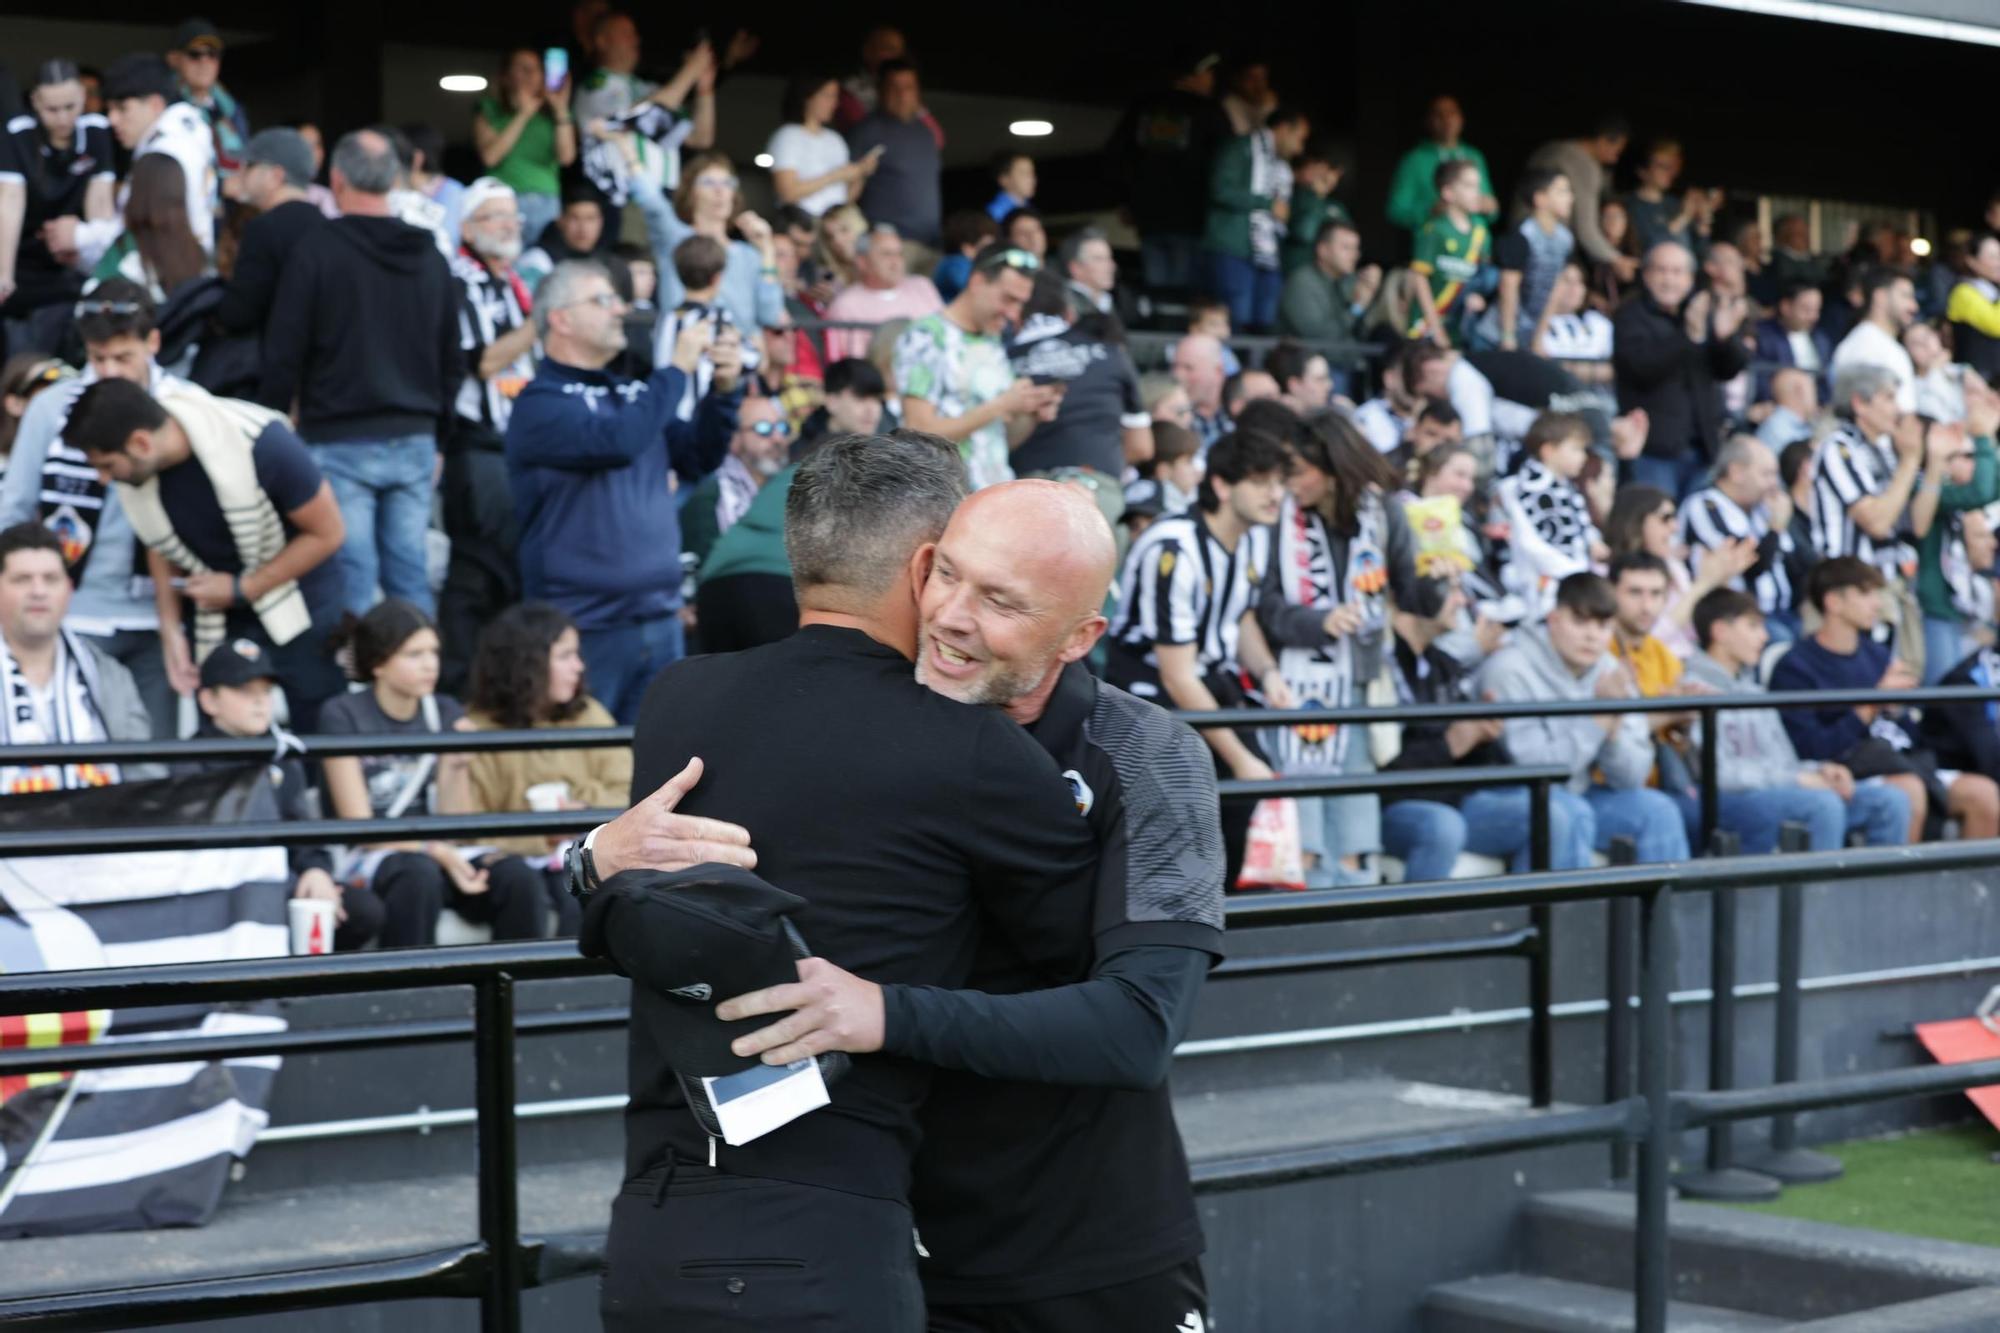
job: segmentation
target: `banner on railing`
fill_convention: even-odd
[[[199,1224],[213,1216],[234,1159],[244,1156],[264,1125],[277,1056],[0,1077],[0,1238]],[[0,971],[8,974],[275,956],[287,953],[288,865],[281,848],[0,859]],[[196,777],[0,799],[0,830],[224,823],[278,816],[264,765]],[[276,1014],[178,1007],[0,1017],[0,1048],[151,1042],[165,1037],[236,1035],[284,1028]]]

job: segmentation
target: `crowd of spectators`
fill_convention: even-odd
[[[573,78],[528,46],[506,52],[464,129],[480,174],[452,179],[439,127],[260,127],[223,84],[224,40],[202,19],[97,74],[46,61],[0,143],[0,309],[6,341],[0,604],[15,739],[124,737],[142,709],[154,735],[269,731],[274,682],[293,730],[382,733],[629,723],[650,680],[680,655],[767,643],[796,624],[781,522],[794,462],[828,435],[914,428],[955,444],[974,487],[1032,474],[1084,486],[1129,548],[1108,602],[1107,678],[1183,710],[1264,706],[1270,726],[1205,732],[1225,776],[1544,763],[1567,770],[1550,804],[1553,864],[1577,866],[1627,836],[1647,861],[1701,852],[1694,713],[1622,709],[1636,698],[1994,680],[1994,527],[2000,519],[2000,234],[1956,236],[1944,272],[1880,228],[1825,256],[1796,216],[1763,229],[1716,188],[1684,186],[1685,150],[1607,116],[1495,176],[1454,97],[1438,96],[1390,179],[1386,218],[1408,243],[1371,256],[1339,190],[1350,165],[1258,65],[1199,60],[1135,103],[1106,150],[1139,237],[1125,266],[1102,224],[1050,230],[1031,154],[998,153],[984,206],[946,214],[940,124],[900,32],[868,33],[859,76],[801,72],[772,111],[768,208],[751,209],[737,165],[717,150],[716,81],[757,54],[753,36],[700,44],[652,81],[633,16],[601,9],[580,34]],[[1719,713],[1720,825],[1757,850],[1797,819],[1818,847],[2000,829],[2000,748],[1930,714],[1875,707]],[[301,892],[342,901],[341,944],[428,942],[445,906],[508,937],[571,924],[547,881],[549,847],[406,844],[299,860]],[[1464,851],[1526,866],[1526,788],[1300,801],[1310,882],[1449,875]],[[528,809],[532,788],[574,805],[621,803],[623,776],[583,752],[330,761],[317,777],[327,814]],[[1357,728],[1284,725],[1293,705],[1599,700],[1599,714]],[[1165,373],[1142,375],[1127,344],[1128,317],[1182,302]],[[103,776],[8,770],[15,790]],[[1240,863],[1249,809],[1231,808],[1232,864]],[[1254,355],[1232,340],[1269,331],[1282,340]]]

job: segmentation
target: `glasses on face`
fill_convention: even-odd
[[[221,53],[219,49],[205,46],[186,47],[182,52],[184,59],[200,61],[220,59]]]
[[[979,265],[979,272],[990,274],[1002,268],[1009,268],[1028,274],[1037,273],[1041,267],[1041,260],[1031,252],[1020,248],[1010,248],[990,256]]]
[[[84,300],[77,302],[73,309],[73,316],[78,319],[104,315],[129,317],[144,313],[144,307],[134,302],[109,301],[105,300]]]
[[[747,429],[759,437],[766,438],[776,437],[782,439],[791,437],[792,427],[788,422],[781,420],[776,421],[764,420],[751,424]]]
[[[558,308],[567,309],[585,305],[593,305],[605,311],[613,311],[624,308],[624,301],[615,291],[605,291],[574,300]]]
[[[702,176],[695,181],[696,188],[733,192],[738,188],[739,182],[735,176],[721,177]]]

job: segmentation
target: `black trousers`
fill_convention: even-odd
[[[627,1183],[613,1204],[600,1306],[605,1333],[767,1333],[920,1333],[924,1326],[923,1298],[917,1273],[912,1216],[903,1204],[803,1184],[730,1175],[702,1165],[682,1163],[642,1174]]]
[[[791,580],[770,574],[741,574],[704,581],[697,589],[695,605],[700,652],[711,653],[739,651],[786,639],[798,628],[798,612]]]
[[[1220,822],[1225,854],[1225,876],[1223,881],[1225,893],[1235,892],[1244,861],[1249,830],[1257,805],[1255,800],[1225,800],[1220,803]],[[1213,755],[1213,761],[1218,780],[1231,780],[1235,775],[1218,755]],[[1257,749],[1246,728],[1236,732],[1246,745]]]
[[[396,852],[387,857],[376,871],[367,894],[379,899],[379,910],[363,906],[362,911],[379,922],[379,943],[386,948],[434,945],[438,915],[446,905],[469,921],[491,925],[496,940],[530,939],[543,937],[549,900],[543,873],[518,856],[487,857],[488,891],[469,895],[458,889],[434,859],[420,852]],[[336,936],[336,947],[355,948],[369,937],[353,938],[346,932],[357,924],[357,896],[351,888],[345,895],[349,921]]]
[[[1204,1333],[1208,1310],[1204,1279],[1199,1260],[1192,1259],[1170,1269],[1137,1280],[1091,1291],[1038,1301],[1001,1305],[935,1306],[929,1313],[928,1333],[1109,1333]]]

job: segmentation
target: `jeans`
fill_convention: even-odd
[[[1626,461],[1626,483],[1653,486],[1664,491],[1677,501],[1700,488],[1707,471],[1706,461],[1696,454],[1690,453],[1679,458],[1671,459],[1642,456]]]
[[[1143,280],[1149,292],[1164,289],[1188,290],[1194,286],[1198,272],[1199,238],[1194,236],[1157,233],[1149,233],[1141,236],[1140,249]]]
[[[1785,822],[1798,822],[1807,828],[1809,851],[1837,850],[1845,846],[1848,832],[1863,831],[1869,846],[1899,846],[1907,840],[1910,811],[1907,795],[1897,787],[1881,782],[1858,783],[1852,800],[1844,802],[1832,791],[1797,786],[1721,793],[1718,802],[1719,827],[1737,835],[1742,854],[1767,854],[1776,851],[1780,829]],[[1679,805],[1690,842],[1696,841],[1700,801],[1691,794],[1672,798]]]
[[[1251,261],[1212,251],[1207,253],[1210,293],[1228,305],[1233,331],[1240,332],[1269,329],[1275,324],[1282,285],[1281,270],[1257,267]]]
[[[434,616],[435,604],[428,577],[426,534],[430,525],[437,447],[431,434],[384,440],[312,445],[313,457],[330,484],[345,523],[346,537],[338,556],[344,608],[359,617],[376,603],[378,586],[383,596],[403,600]]]
[[[1476,854],[1504,859],[1516,873],[1531,869],[1531,791],[1523,786],[1475,790],[1467,795],[1458,809],[1466,824],[1465,849]],[[1554,786],[1549,793],[1550,869],[1576,869],[1588,866],[1596,838],[1597,820],[1589,803],[1565,787]]]
[[[634,722],[647,687],[660,672],[685,655],[684,631],[677,613],[652,621],[580,630],[580,647],[588,669],[590,693],[624,726]]]
[[[1623,835],[1634,839],[1639,864],[1688,860],[1689,846],[1686,830],[1674,800],[1663,792],[1647,788],[1617,789],[1595,784],[1583,795],[1597,819],[1595,845],[1599,851],[1607,851],[1612,840]]]
[[[522,193],[515,196],[521,219],[522,246],[531,248],[539,244],[543,230],[557,219],[561,211],[561,203],[558,196],[529,193]]]
[[[1467,840],[1467,820],[1451,805],[1423,800],[1403,800],[1384,808],[1381,819],[1381,839],[1386,853],[1403,860],[1405,883],[1448,879]]]
[[[1935,685],[1972,651],[1968,641],[1961,621],[1936,618],[1926,615],[1923,620],[1925,655],[1924,686]]]

